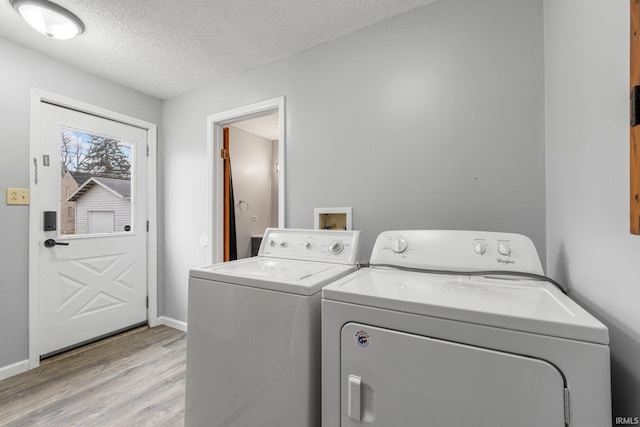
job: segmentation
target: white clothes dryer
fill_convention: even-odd
[[[187,426],[263,427],[314,427],[320,425],[321,361],[321,290],[324,285],[357,270],[359,231],[343,231],[267,229],[256,257],[190,270],[187,348],[185,421]]]
[[[324,287],[322,306],[322,405],[323,427],[381,426],[424,427],[567,427],[599,427],[611,425],[610,367],[608,329],[545,278],[534,244],[525,236],[506,232],[424,231],[389,231],[378,235],[371,258],[371,266]]]

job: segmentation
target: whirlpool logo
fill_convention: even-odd
[[[497,262],[503,264],[503,265],[514,264],[515,262],[516,261],[512,259],[498,258],[497,257]]]

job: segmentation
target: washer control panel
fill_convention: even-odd
[[[315,261],[319,261],[355,265],[358,261],[359,240],[360,232],[348,230],[319,230],[281,229],[270,228],[265,231],[259,251],[257,256]]]
[[[533,242],[527,237],[521,234],[454,230],[401,230],[383,232],[377,238],[370,261],[371,265],[382,264],[436,270],[459,271],[516,271],[543,274],[542,266]]]

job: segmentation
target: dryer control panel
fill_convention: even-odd
[[[327,262],[342,264],[355,265],[358,261],[359,240],[360,232],[349,230],[315,230],[293,229],[280,229],[270,228],[265,231],[258,254],[260,256],[301,260]]]
[[[524,235],[511,233],[452,230],[399,230],[382,232],[377,238],[370,261],[372,265],[379,264],[422,269],[456,271],[515,271],[544,275],[538,254],[532,241]]]

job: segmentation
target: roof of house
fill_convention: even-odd
[[[76,201],[84,194],[96,185],[98,185],[106,189],[118,197],[125,199],[129,199],[131,195],[131,181],[128,179],[120,179],[100,177],[91,177],[80,186],[66,201]]]
[[[85,182],[91,178],[92,178],[92,175],[87,173],[83,173],[75,171],[68,171],[68,172],[77,183],[79,185],[83,184]]]

